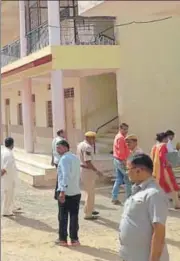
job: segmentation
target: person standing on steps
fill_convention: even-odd
[[[53,139],[52,144],[52,156],[51,165],[56,167],[56,169],[57,169],[59,161],[61,156],[60,155],[57,151],[57,142],[58,142],[65,139],[65,131],[62,129],[57,131],[57,136]],[[54,199],[58,200],[57,199],[57,194],[56,196],[57,192],[58,180],[56,180],[56,185],[54,195]]]
[[[77,154],[80,160],[81,164],[81,179],[84,191],[85,191],[85,201],[84,212],[85,216],[84,219],[88,220],[92,220],[97,219],[98,214],[100,213],[94,210],[95,194],[95,183],[97,175],[100,176],[103,174],[98,170],[96,168],[93,164],[93,146],[95,143],[96,133],[91,131],[89,131],[85,133],[85,140],[78,144],[77,149]]]
[[[58,205],[59,213],[58,211],[59,231],[59,237],[56,243],[62,246],[68,246],[67,236],[68,237],[67,229],[68,225],[68,216],[70,216],[69,234],[72,246],[80,245],[78,236],[79,224],[78,218],[79,216],[79,209],[81,196],[80,187],[80,162],[77,156],[71,152],[70,153],[70,148],[68,143],[65,139],[57,142],[56,147],[57,145],[57,151],[61,156],[59,161],[57,170],[58,178],[57,196],[58,200]]]
[[[131,185],[125,170],[126,162],[127,159],[130,154],[130,152],[126,143],[125,139],[127,135],[129,127],[126,123],[122,123],[119,128],[119,132],[118,133],[115,137],[113,147],[114,166],[115,170],[115,174],[116,176],[115,181],[112,192],[112,203],[116,205],[120,204],[122,203],[118,200],[119,190],[120,185],[125,184],[126,199],[130,196],[131,192]]]

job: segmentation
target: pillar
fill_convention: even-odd
[[[22,113],[23,119],[24,137],[24,147],[25,151],[29,153],[33,153],[34,151],[33,129],[34,128],[33,121],[32,95],[31,87],[32,89],[31,83],[31,79],[27,79],[23,81],[22,98]]]
[[[48,21],[49,39],[49,45],[60,45],[61,41],[60,40],[60,10],[59,1],[55,0],[55,1],[50,0],[49,2],[48,0]]]
[[[26,56],[27,52],[27,46],[26,29],[26,21],[25,16],[26,18],[25,9],[25,1],[19,0],[19,11],[20,27],[20,56],[22,57]]]
[[[64,99],[63,78],[63,72],[60,70],[55,70],[51,71],[51,86],[52,102],[53,130],[53,134],[55,138],[58,129],[65,129],[65,108]],[[52,45],[59,45],[61,44],[60,33],[60,16],[59,1],[50,1],[52,0],[48,1],[48,12],[49,44]]]
[[[123,84],[122,73],[120,69],[119,68],[116,72],[116,84],[117,94],[117,98],[118,110],[119,122],[122,122],[124,114],[123,116]]]
[[[51,72],[51,85],[52,103],[53,129],[53,134],[54,138],[56,136],[57,130],[62,129],[66,130],[65,129],[65,109],[64,98],[63,79],[63,74],[61,70],[55,70]]]

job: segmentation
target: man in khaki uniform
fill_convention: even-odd
[[[85,140],[80,143],[79,144],[77,148],[77,154],[80,160],[81,164],[81,179],[85,193],[86,193],[85,200],[85,205],[84,209],[85,217],[83,217],[87,220],[92,220],[97,219],[97,215],[100,213],[96,211],[94,211],[95,193],[95,183],[97,175],[102,175],[101,172],[96,169],[92,162],[93,160],[93,146],[95,142],[96,134],[95,132],[89,131],[85,134]]]

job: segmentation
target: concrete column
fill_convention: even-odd
[[[20,27],[20,56],[22,57],[26,56],[27,52],[27,43],[26,32],[26,28],[25,11],[25,1],[19,0],[19,11]]]
[[[34,148],[33,131],[33,121],[32,100],[31,83],[31,79],[27,79],[23,81],[22,98],[22,111],[23,119],[24,137],[24,148],[26,152],[32,153],[34,152]]]
[[[50,0],[49,2],[48,0],[48,20],[49,38],[49,44],[52,45],[60,45],[61,41],[60,40],[60,16],[59,1],[55,0],[55,1]]]
[[[116,82],[117,94],[117,98],[118,110],[119,122],[122,122],[124,114],[123,109],[123,79],[121,70],[120,69],[116,71]]]
[[[63,75],[61,70],[56,70],[58,71],[52,71],[51,74],[51,85],[52,101],[52,105],[53,123],[53,134],[55,138],[58,129],[65,129],[65,109],[64,98],[63,79]]]

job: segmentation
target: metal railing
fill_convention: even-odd
[[[98,131],[109,124],[118,119],[118,116],[115,116],[115,117],[101,125],[96,129],[96,133],[97,135]],[[96,142],[94,145],[94,154],[96,154]]]
[[[1,68],[19,59],[20,57],[20,41],[18,40],[15,41],[5,46],[1,49]]]
[[[61,22],[61,43],[67,45],[115,45],[115,39],[114,28],[115,18],[113,17],[85,17],[77,16],[77,17],[65,19]]]
[[[61,35],[61,45],[114,45],[116,44],[114,32],[114,27],[115,17],[85,17],[77,16],[77,17],[65,19],[60,23],[60,27],[59,32]],[[35,29],[31,31],[26,34],[27,42],[27,55],[35,52],[49,45],[49,27],[46,21],[45,23]],[[4,66],[20,58],[20,44],[19,40],[18,40],[6,46],[1,49],[1,66]]]
[[[49,45],[49,38],[48,25],[49,24],[45,23],[35,29],[27,33],[26,38],[27,36],[27,54],[29,54],[37,51]]]

